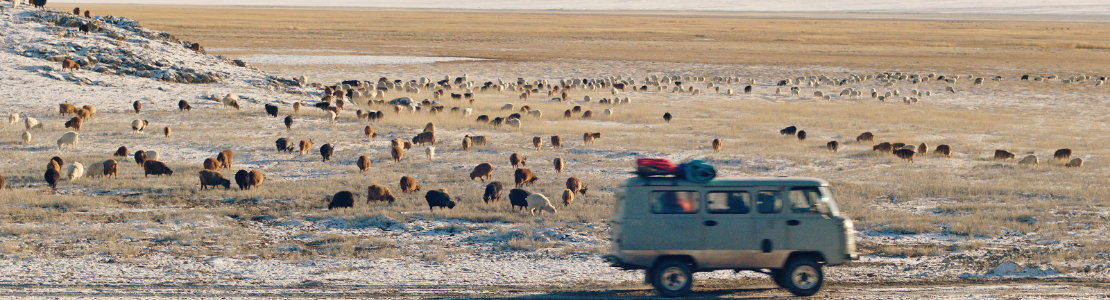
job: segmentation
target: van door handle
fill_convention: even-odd
[[[717,225],[717,222],[713,220],[706,220],[708,221],[704,221],[704,225],[707,226],[713,226]]]
[[[785,223],[789,226],[795,226],[800,224],[800,221],[796,220],[789,220]]]

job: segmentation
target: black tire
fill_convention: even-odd
[[[669,259],[657,263],[651,270],[650,280],[652,285],[658,291],[661,296],[668,297],[679,297],[687,295],[691,289],[693,281],[692,272],[689,264],[681,260]]]
[[[823,277],[822,266],[813,259],[806,257],[802,257],[791,260],[781,272],[780,279],[775,281],[796,296],[810,296],[816,294],[820,289],[823,283]]]

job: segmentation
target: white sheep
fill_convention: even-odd
[[[78,144],[78,138],[79,140],[78,132],[70,131],[65,133],[62,137],[58,139],[57,143],[59,150],[62,149],[62,146],[65,145],[73,146]]]
[[[550,211],[552,214],[557,212],[556,208],[552,205],[547,197],[539,193],[532,193],[526,198],[527,206],[531,215],[535,216],[536,211],[539,211],[539,214],[542,215],[543,211]]]
[[[43,125],[36,119],[32,117],[27,117],[24,119],[25,127],[27,130],[36,129],[42,129]]]
[[[97,162],[89,165],[87,168],[85,173],[90,177],[98,177],[104,175],[104,171],[105,161],[100,161],[102,162]]]
[[[67,164],[62,167],[63,172],[62,173],[63,177],[70,181],[76,180],[82,177],[85,173],[85,168],[81,163],[77,162],[73,162]]]
[[[425,151],[426,155],[429,160],[434,160],[435,158],[435,150],[436,150],[434,146],[428,146]]]
[[[22,139],[24,144],[30,144],[31,142],[31,135],[29,131],[24,131],[24,133],[22,135]]]
[[[133,129],[133,133],[142,133],[145,128],[149,123],[147,120],[136,120],[138,119],[131,121],[131,128]]]

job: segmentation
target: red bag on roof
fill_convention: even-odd
[[[666,159],[658,158],[659,159],[651,158],[641,158],[637,160],[637,167],[650,167],[658,169],[669,173],[673,173],[677,172],[677,165]]]

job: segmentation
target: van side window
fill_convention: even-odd
[[[798,213],[817,213],[817,204],[820,200],[820,195],[816,187],[793,187],[789,193],[789,197],[793,212]]]
[[[699,193],[692,191],[658,191],[652,193],[651,212],[657,214],[689,214],[696,213],[698,209],[699,197]]]
[[[707,205],[709,213],[740,214],[745,214],[749,213],[751,204],[751,195],[747,192],[711,192],[707,194]]]
[[[776,214],[780,212],[782,207],[781,200],[777,197],[775,197],[776,191],[766,191],[760,191],[757,195],[757,203],[758,209],[761,214]]]

